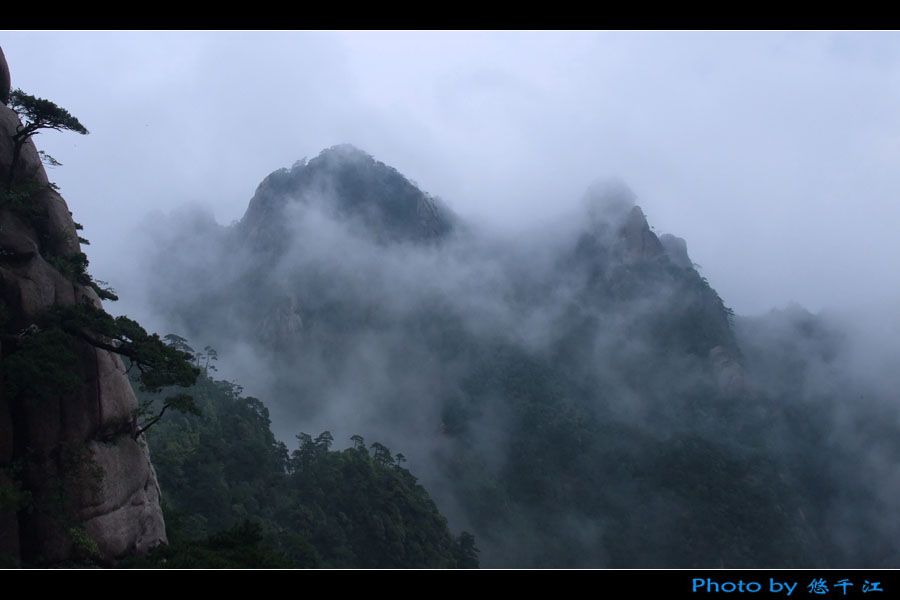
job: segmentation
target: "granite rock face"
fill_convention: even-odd
[[[610,248],[610,257],[618,264],[627,266],[648,261],[656,261],[666,255],[666,251],[656,234],[652,231],[642,210],[636,203],[637,198],[627,186],[617,181],[595,183],[588,191],[586,197],[587,211],[589,223],[589,233],[600,245]]]
[[[52,395],[12,389],[9,365],[29,336],[39,333],[34,318],[52,306],[88,301],[101,306],[95,291],[65,276],[56,266],[80,252],[77,231],[65,201],[50,185],[35,146],[29,140],[23,147],[11,190],[0,189],[0,303],[4,333],[0,341],[0,500],[0,564],[53,565],[98,551],[106,562],[166,542],[165,527],[159,503],[159,488],[144,439],[134,437],[137,402],[119,356],[72,338],[74,361],[69,372],[78,377],[70,392]],[[14,153],[11,136],[20,120],[7,106],[0,106],[0,181],[6,182]]]
[[[693,264],[688,254],[686,241],[682,238],[667,233],[659,236],[659,241],[665,249],[671,262],[677,266],[684,269],[689,269],[693,268]]]
[[[1,47],[0,47],[0,103],[6,104],[9,98],[9,94],[11,90],[11,81],[10,74],[6,60]]]
[[[657,259],[665,254],[663,247],[658,238],[651,230],[644,214],[640,207],[634,206],[629,212],[627,217],[620,230],[622,259],[625,264],[630,264]]]

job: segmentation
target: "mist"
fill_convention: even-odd
[[[816,494],[816,487],[842,480],[853,482],[855,492],[834,492],[823,506],[798,505],[786,519],[799,522],[766,536],[826,545],[826,557],[790,556],[793,565],[830,564],[853,557],[856,565],[884,564],[897,556],[894,546],[867,552],[866,540],[897,512],[875,483],[891,477],[898,448],[885,437],[884,422],[897,423],[896,382],[887,366],[897,355],[895,343],[847,315],[814,315],[799,306],[754,317],[735,316],[698,272],[682,241],[654,234],[636,203],[641,201],[621,180],[595,182],[550,223],[515,232],[459,218],[444,199],[422,196],[452,228],[424,238],[390,229],[378,203],[349,207],[340,182],[358,172],[390,168],[345,145],[271,174],[259,187],[242,222],[223,227],[200,207],[156,215],[132,235],[144,259],[136,268],[140,314],[201,346],[209,344],[218,349],[220,373],[268,403],[276,436],[290,444],[296,433],[330,431],[338,441],[359,434],[402,452],[454,527],[477,532],[484,566],[671,566],[668,538],[680,531],[677,516],[697,512],[675,483],[616,475],[616,464],[655,465],[683,451],[692,471],[714,454],[737,470],[758,469],[780,482],[775,494]],[[502,482],[522,470],[522,432],[536,426],[537,452],[549,438],[563,444],[576,466],[588,456],[605,457],[609,465],[560,475],[555,485],[589,473],[598,478],[603,512],[561,487],[559,509],[536,526],[535,502],[511,494],[503,513],[486,516],[477,510],[480,480],[453,475],[462,465]],[[637,546],[629,559],[608,542],[635,526],[611,515],[634,510],[630,519],[653,520],[653,551]],[[394,170],[383,197],[404,197],[414,186]],[[813,446],[833,457],[830,464],[807,464]],[[766,565],[780,566],[777,555],[768,555]]]
[[[148,212],[200,201],[224,224],[240,219],[257,183],[271,171],[339,143],[351,142],[396,168],[432,194],[450,199],[457,214],[510,231],[525,230],[570,208],[596,178],[620,177],[637,193],[652,224],[689,240],[694,260],[738,313],[751,314],[796,302],[814,311],[847,306],[857,310],[870,299],[886,305],[900,298],[896,284],[879,275],[893,267],[898,181],[892,166],[900,134],[898,116],[898,40],[887,32],[104,32],[3,31],[0,38],[12,69],[13,85],[66,106],[93,132],[88,136],[41,135],[41,146],[65,165],[51,172],[93,243],[91,261],[98,278],[111,281],[122,268],[128,232]]]
[[[0,32],[15,87],[61,103],[92,131],[82,139],[48,135],[39,144],[66,165],[50,173],[90,238],[91,273],[115,286],[122,300],[107,310],[137,318],[150,330],[183,335],[197,348],[210,344],[219,352],[218,374],[267,402],[276,435],[290,445],[296,433],[330,430],[340,442],[357,433],[402,452],[454,528],[476,531],[484,566],[716,566],[705,559],[719,552],[728,566],[896,566],[896,471],[898,320],[895,236],[900,182],[892,165],[900,137],[897,36],[876,32],[227,32]],[[396,170],[440,215],[438,233],[409,235],[382,215],[349,208],[333,183],[345,175],[325,169],[316,187],[256,188],[304,173],[323,149],[350,142]],[[780,513],[749,516],[733,535],[749,548],[743,555],[691,517],[727,502],[665,476],[710,468],[710,479]],[[566,459],[550,470],[541,454],[552,446]],[[697,552],[681,557],[675,539],[697,539]],[[690,255],[681,253],[663,230],[684,239]]]

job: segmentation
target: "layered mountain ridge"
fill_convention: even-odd
[[[259,187],[242,221],[228,229],[206,223],[193,229],[191,252],[174,243],[159,253],[169,287],[184,293],[154,297],[173,328],[218,348],[222,358],[242,347],[236,377],[270,402],[274,432],[284,439],[304,430],[330,430],[337,436],[363,433],[401,449],[453,526],[475,532],[485,566],[720,566],[818,565],[811,549],[817,534],[798,504],[808,491],[796,476],[802,468],[768,449],[782,411],[750,384],[730,311],[693,265],[683,239],[653,233],[633,194],[621,183],[590,188],[574,224],[538,236],[499,240],[465,224],[396,171],[346,144],[268,176]],[[673,541],[687,535],[708,540],[687,552]],[[157,237],[183,240],[188,235],[161,229]],[[710,486],[722,488],[721,496],[696,496]]]

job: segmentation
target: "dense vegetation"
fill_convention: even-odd
[[[146,432],[163,495],[170,546],[158,549],[148,557],[125,565],[156,566],[260,567],[269,566],[371,568],[478,567],[474,538],[465,532],[455,539],[428,493],[402,465],[405,459],[378,442],[367,446],[364,438],[354,435],[352,447],[339,451],[330,450],[334,440],[328,431],[316,437],[300,433],[298,446],[292,453],[272,435],[268,410],[260,400],[242,395],[241,386],[206,375],[189,391],[202,414],[173,413]],[[138,394],[145,403],[150,397],[146,392]]]
[[[446,433],[461,441],[463,449],[445,465],[447,479],[461,482],[460,496],[483,545],[509,556],[509,563],[574,567],[592,564],[618,568],[641,566],[687,568],[706,566],[782,566],[821,565],[823,560],[814,529],[797,512],[811,500],[798,478],[816,479],[822,472],[776,455],[767,445],[766,425],[776,419],[736,413],[711,383],[668,395],[667,404],[639,423],[626,421],[612,411],[613,399],[600,405],[561,376],[561,372],[547,361],[507,349],[482,360],[483,368],[470,376],[463,400],[445,407]],[[502,434],[507,451],[501,468],[492,467],[476,428],[482,413],[499,403],[507,413]]]

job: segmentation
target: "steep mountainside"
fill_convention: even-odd
[[[20,124],[17,114],[3,103],[0,107],[0,238],[0,374],[0,564],[43,565],[90,558],[105,560],[144,550],[166,540],[157,482],[143,438],[129,435],[137,403],[119,357],[70,335],[58,327],[44,325],[53,307],[73,307],[83,302],[99,307],[101,302],[82,271],[86,261],[80,251],[78,232],[65,202],[50,184],[33,143],[26,141],[9,189],[5,186],[13,161],[13,135]],[[0,97],[7,98],[8,70],[0,52]]]
[[[268,401],[275,433],[284,439],[302,431],[331,431],[338,440],[358,434],[401,448],[453,529],[470,529],[478,540],[482,566],[539,567],[794,567],[884,565],[897,558],[896,544],[867,526],[880,541],[879,553],[859,554],[862,538],[849,532],[857,522],[877,519],[844,510],[835,487],[851,468],[831,469],[826,457],[850,443],[834,444],[823,433],[818,395],[804,403],[754,380],[768,380],[770,370],[754,347],[749,364],[733,328],[734,315],[693,265],[683,239],[655,235],[629,189],[617,184],[591,187],[572,222],[513,238],[496,238],[465,225],[391,168],[346,145],[267,177],[240,223],[227,229],[199,216],[188,229],[162,222],[151,234],[163,243],[148,271],[163,274],[152,289],[178,291],[153,295],[160,316],[198,343],[212,343],[238,379]]]
[[[148,431],[147,437],[162,489],[170,546],[158,549],[134,563],[163,568],[228,566],[247,567],[279,566],[337,568],[431,568],[478,567],[478,559],[472,536],[464,532],[454,538],[431,497],[403,465],[406,460],[402,454],[393,454],[385,445],[353,436],[352,446],[340,451],[331,450],[334,439],[328,431],[314,437],[302,433],[293,453],[272,435],[268,410],[261,400],[242,396],[240,386],[226,381],[214,381],[209,375],[214,366],[189,390],[202,412],[198,415],[173,414]],[[212,551],[227,549],[214,541],[225,532],[230,537],[247,527],[246,520],[258,528],[257,540],[242,534],[243,543],[231,544],[226,556]],[[259,555],[256,541],[282,554],[282,565],[272,564],[272,556]]]

